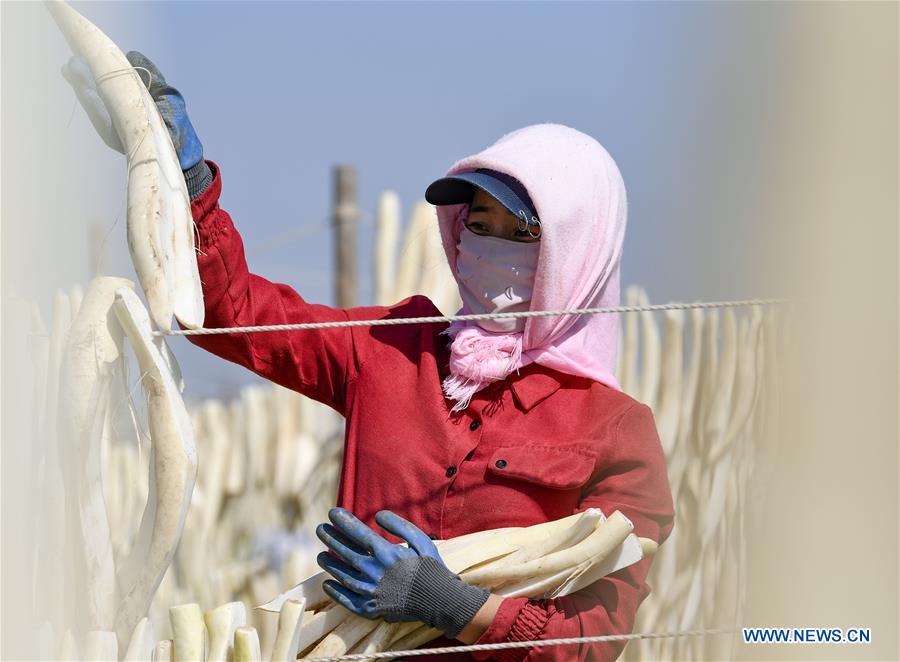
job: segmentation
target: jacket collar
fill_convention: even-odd
[[[519,374],[512,373],[510,387],[514,398],[519,406],[527,412],[535,406],[552,395],[560,388],[572,379],[574,375],[558,371],[536,363],[532,363],[520,369]]]

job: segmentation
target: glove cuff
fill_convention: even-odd
[[[431,557],[402,559],[389,568],[382,584],[398,586],[407,585],[409,590],[401,600],[393,602],[400,607],[395,617],[408,621],[410,616],[444,632],[449,638],[455,638],[471,620],[491,595],[489,590],[467,584],[449,571],[443,563]],[[405,575],[404,580],[396,576],[397,581],[391,581],[390,574]]]
[[[212,172],[203,158],[195,165],[183,172],[189,195],[191,201],[197,199],[209,186],[212,182],[213,178]]]

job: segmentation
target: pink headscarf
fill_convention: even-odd
[[[526,187],[542,224],[540,249],[530,310],[548,310],[619,306],[619,269],[627,217],[626,193],[620,171],[611,156],[595,139],[570,127],[549,123],[528,126],[507,134],[482,152],[459,160],[448,170],[447,176],[487,168],[514,176]],[[475,392],[532,362],[566,373],[589,378],[620,390],[615,374],[618,336],[618,314],[612,313],[527,318],[523,333],[490,333],[473,322],[453,322],[445,332],[452,337],[449,377],[443,382],[446,396],[457,401],[452,410],[464,409]],[[467,204],[437,206],[442,243],[452,272],[457,281],[457,245],[469,209]],[[457,314],[471,314],[465,305]]]

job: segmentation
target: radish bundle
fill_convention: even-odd
[[[504,597],[558,597],[574,592],[621,568],[636,562],[655,551],[657,545],[652,541],[635,537],[632,532],[632,523],[617,510],[607,518],[598,510],[590,510],[562,519],[523,528],[508,528],[476,533],[436,543],[448,568],[469,583],[487,588]],[[271,611],[281,610],[283,620],[285,606],[297,602],[306,608],[296,639],[296,652],[309,659],[355,653],[368,653],[416,648],[439,636],[441,632],[421,623],[394,624],[359,617],[331,601],[322,588],[322,583],[330,577],[324,572],[315,575],[259,608]]]

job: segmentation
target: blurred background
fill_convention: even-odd
[[[642,285],[653,303],[814,295],[823,305],[795,329],[802,342],[789,361],[791,406],[762,518],[767,527],[754,539],[746,625],[872,626],[873,644],[859,647],[741,647],[736,655],[748,659],[898,659],[898,284],[898,5],[894,3],[656,3],[451,3],[81,2],[72,4],[125,50],[141,50],[182,93],[208,158],[220,165],[224,186],[221,201],[243,236],[252,272],[292,286],[309,301],[336,305],[332,210],[334,166],[351,163],[359,174],[358,275],[355,305],[374,303],[371,252],[377,196],[386,189],[398,192],[405,222],[427,186],[459,158],[481,150],[512,129],[539,122],[566,123],[597,138],[618,162],[628,191],[629,214],[621,283]],[[49,318],[54,291],[86,283],[97,273],[135,278],[124,240],[125,183],[123,157],[102,144],[59,71],[71,52],[39,3],[3,2],[2,11],[2,290],[4,313],[12,299],[34,300]],[[5,319],[3,331],[3,583],[12,582],[28,551],[13,540],[29,509],[16,501],[24,461],[16,418],[19,375],[9,358],[20,350]],[[188,400],[234,397],[257,377],[175,338],[171,344],[183,369]],[[3,658],[15,626],[16,592],[3,588]]]

